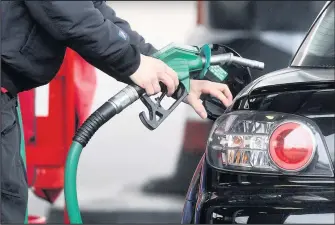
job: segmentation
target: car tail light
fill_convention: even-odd
[[[331,164],[329,154],[319,129],[315,123],[306,117],[287,114],[249,111],[238,111],[222,115],[214,124],[207,143],[206,157],[208,164],[217,169],[229,171],[251,173],[260,173],[282,175],[317,176],[323,176],[330,177],[334,176]]]
[[[315,151],[316,143],[315,145],[314,136],[311,130],[306,126],[300,123],[296,122],[286,122],[276,127],[270,137],[269,142],[269,153],[272,160],[278,167],[284,170],[291,171],[297,171],[301,170],[307,166],[313,158]]]

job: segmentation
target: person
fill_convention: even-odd
[[[27,179],[20,152],[20,130],[16,113],[17,93],[35,88],[48,83],[52,80],[61,66],[66,48],[70,48],[80,54],[86,61],[117,80],[128,84],[133,83],[143,88],[149,96],[161,91],[159,82],[165,83],[168,91],[167,95],[171,96],[179,85],[177,74],[173,70],[160,60],[150,57],[156,50],[150,43],[146,43],[143,37],[133,30],[127,21],[117,17],[115,11],[107,5],[105,1],[1,1],[2,42],[1,65],[1,117],[2,121],[1,134],[1,223],[24,223],[28,192]],[[193,80],[191,84],[191,90],[185,102],[192,106],[202,119],[207,117],[206,112],[201,103],[200,95],[204,93],[213,95],[222,101],[226,106],[231,103],[232,97],[227,85],[205,81]]]

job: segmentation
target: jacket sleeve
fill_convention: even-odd
[[[141,53],[144,55],[150,56],[151,55],[157,51],[158,50],[154,48],[154,46],[149,43],[146,43],[144,38],[135,31],[132,30],[131,27],[128,22],[118,17],[117,17],[115,12],[111,7],[107,5],[105,1],[93,1],[96,8],[102,13],[105,18],[111,21],[116,25],[126,32],[129,35],[130,39],[130,43],[131,43],[139,47]]]
[[[51,36],[77,52],[87,61],[104,72],[120,81],[129,81],[129,76],[133,74],[138,68],[140,63],[140,52],[137,46],[131,43],[127,34],[111,21],[104,18],[103,14],[95,7],[92,1],[31,1],[27,0],[25,3],[31,15],[39,25],[45,29]]]

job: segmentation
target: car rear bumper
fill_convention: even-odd
[[[263,184],[242,185],[230,184],[229,182],[218,185],[214,185],[210,178],[215,176],[204,160],[202,160],[203,165],[200,171],[199,167],[193,181],[191,184],[185,205],[182,217],[182,223],[187,224],[191,223],[222,224],[248,223],[249,224],[282,224],[286,223],[295,224],[311,224],[315,223],[324,224],[335,224],[335,187],[328,182],[311,184],[295,184],[291,183],[286,185],[281,184],[261,185]]]
[[[326,224],[334,224],[335,202],[324,199],[319,196],[313,196],[313,191],[309,194],[302,195],[291,193],[273,195],[269,194],[263,196],[264,200],[258,197],[255,199],[250,195],[240,195],[238,190],[237,190],[228,194],[224,197],[219,196],[217,197],[210,195],[198,205],[199,215],[199,222],[212,223],[230,223],[256,223],[260,224],[269,223],[280,224],[284,223],[309,224],[311,217],[317,217],[319,223]]]

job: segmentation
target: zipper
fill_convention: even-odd
[[[2,137],[9,133],[12,129],[13,131],[13,129],[16,125],[16,121],[14,121],[13,124],[8,127],[1,132],[1,135]]]
[[[22,198],[20,194],[16,193],[14,193],[11,191],[1,188],[1,194],[2,194],[16,198]]]

